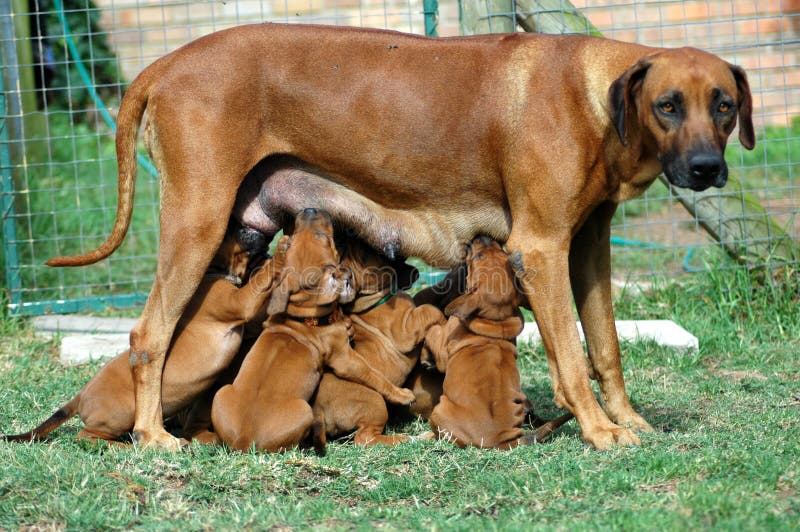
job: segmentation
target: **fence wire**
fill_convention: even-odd
[[[102,243],[113,225],[117,198],[116,164],[113,145],[113,120],[126,85],[149,63],[191,40],[222,28],[253,22],[306,22],[386,28],[422,34],[435,26],[440,37],[460,34],[458,0],[440,0],[435,18],[431,0],[248,0],[217,2],[134,0],[0,0],[0,15],[4,116],[0,128],[0,168],[2,175],[3,267],[12,310],[19,313],[59,312],[135,304],[147,295],[154,275],[158,228],[158,185],[152,171],[140,164],[132,226],[123,246],[99,265],[74,269],[53,269],[42,265],[50,255],[83,253]],[[753,91],[757,145],[752,153],[739,148],[734,136],[727,155],[731,173],[742,182],[742,190],[760,202],[780,228],[796,242],[800,239],[800,68],[800,4],[792,0],[617,1],[577,0],[573,5],[606,37],[658,46],[696,46],[713,52],[747,69]],[[645,280],[655,275],[681,275],[703,267],[740,268],[678,202],[669,189],[657,182],[644,197],[621,206],[614,223],[614,277],[619,280]],[[489,20],[512,20],[511,29],[523,30],[516,22],[539,23],[543,17],[562,16],[563,32],[576,31],[566,16],[572,6],[560,0],[522,0],[503,2],[480,0]]]

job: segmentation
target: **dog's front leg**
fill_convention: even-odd
[[[228,301],[222,302],[215,310],[220,321],[232,322],[239,321],[248,322],[259,316],[277,283],[277,279],[284,266],[290,239],[284,235],[278,243],[274,257],[269,259],[257,270],[253,272],[246,284],[234,292]]]
[[[448,326],[435,325],[430,328],[426,334],[421,357],[421,363],[424,368],[429,370],[436,369],[442,374],[446,373],[447,366],[449,358],[449,352],[447,348]],[[450,320],[457,320],[460,318],[451,317]]]
[[[599,384],[605,409],[611,420],[620,425],[649,433],[653,428],[632,408],[623,379],[619,344],[616,331],[611,297],[610,270],[610,222],[617,205],[608,201],[596,208],[573,239],[570,252],[570,280],[582,326],[585,334],[589,358],[595,377]]]
[[[411,308],[405,313],[399,323],[401,330],[395,334],[397,348],[401,351],[407,353],[411,351],[424,340],[428,331],[433,327],[437,325],[443,325],[447,322],[443,313],[433,305],[426,304]]]
[[[396,386],[380,373],[374,370],[357,352],[350,347],[348,343],[344,343],[337,349],[333,349],[328,356],[325,363],[339,377],[368,387],[380,393],[387,401],[398,404],[405,405],[411,404],[414,400],[414,395],[412,391],[404,388],[400,388]]]
[[[510,252],[521,252],[523,271],[518,273],[524,291],[530,302],[540,331],[550,367],[556,399],[559,406],[566,407],[575,415],[581,427],[583,439],[599,449],[606,449],[618,444],[638,444],[639,440],[632,431],[620,427],[612,422],[601,408],[591,389],[586,360],[571,311],[572,305],[569,281],[567,277],[570,233],[551,226],[549,234],[524,231],[515,226],[507,245]]]

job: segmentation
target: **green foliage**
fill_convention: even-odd
[[[742,167],[746,177],[749,176],[751,180],[758,177],[762,177],[764,172],[768,172],[770,184],[774,186],[786,186],[792,177],[796,180],[800,175],[800,116],[794,116],[789,126],[766,126],[762,138],[759,138],[753,151],[749,151],[738,145],[729,147],[726,153],[726,160],[731,167]],[[752,183],[754,188],[759,186],[764,187],[763,182]]]
[[[108,36],[99,25],[101,12],[92,0],[63,0],[64,12],[81,60],[83,61],[96,89],[103,99],[115,97],[119,94],[119,85],[123,83],[116,58],[108,42]],[[44,14],[43,21],[48,36],[47,41],[53,49],[53,65],[55,69],[48,93],[49,105],[54,108],[78,110],[92,107],[93,103],[75,65],[76,58],[68,51],[65,33],[53,0],[38,0],[39,11]]]

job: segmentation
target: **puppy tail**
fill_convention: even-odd
[[[54,430],[59,427],[76,414],[78,407],[80,395],[76,395],[70,402],[60,408],[46,420],[33,430],[21,434],[11,435],[0,435],[0,441],[28,442],[41,440]]]
[[[311,442],[316,454],[319,456],[325,456],[326,452],[326,424],[324,418],[318,415],[313,421],[311,429]]]
[[[532,432],[522,437],[520,442],[523,444],[531,444],[540,443],[556,430],[574,417],[572,413],[567,413],[553,420],[547,421],[540,425]]]

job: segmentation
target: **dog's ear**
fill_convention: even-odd
[[[273,315],[280,314],[285,312],[287,308],[290,296],[297,289],[294,288],[297,284],[296,280],[292,274],[288,272],[283,272],[277,285],[273,290],[267,306],[267,315]]]
[[[608,92],[608,103],[611,115],[612,121],[622,144],[626,146],[626,118],[628,111],[632,106],[635,92],[639,90],[647,72],[651,65],[649,58],[642,58],[633,66],[628,69],[618,78],[611,85]]]
[[[458,297],[445,307],[444,314],[447,316],[455,316],[463,319],[467,319],[477,312],[482,307],[480,297],[476,291],[469,291],[468,292]]]
[[[514,302],[516,307],[522,307],[532,311],[526,289],[524,288],[522,279],[525,274],[524,266],[520,252],[516,252],[510,255],[509,254],[508,262],[511,272],[511,276],[515,291]]]
[[[747,77],[745,71],[740,67],[734,65],[730,65],[737,87],[737,103],[739,122],[739,138],[740,142],[746,149],[751,150],[755,147],[756,140],[752,120],[752,97]]]

